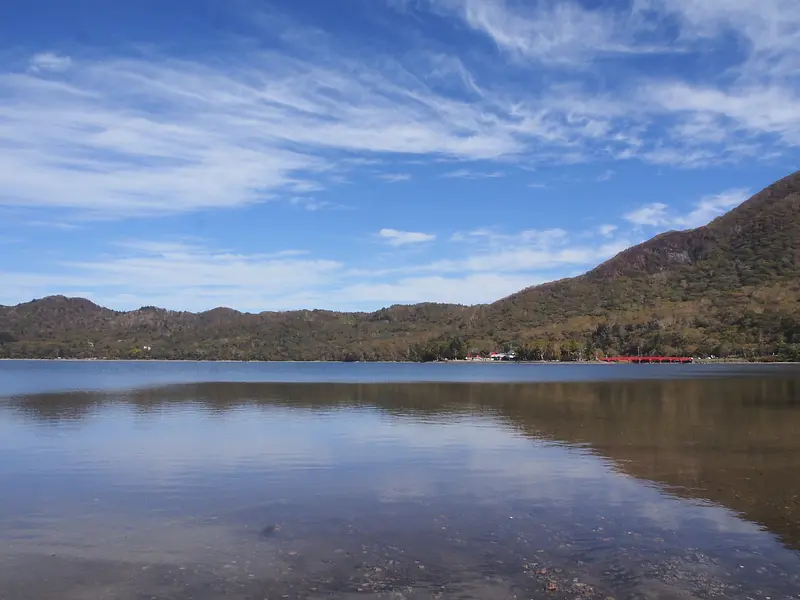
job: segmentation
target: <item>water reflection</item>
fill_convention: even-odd
[[[16,573],[90,569],[113,556],[102,572],[115,583],[132,562],[150,564],[159,577],[136,579],[129,592],[153,591],[156,579],[172,581],[164,590],[185,597],[248,597],[267,588],[292,597],[338,594],[461,595],[467,597],[505,597],[509,595],[675,597],[722,595],[726,597],[785,597],[800,592],[800,518],[800,380],[788,378],[529,384],[287,384],[231,383],[187,384],[115,393],[82,392],[14,397],[0,404],[0,476],[6,484],[0,490],[0,534],[17,549],[0,557],[0,565],[16,565]],[[55,547],[65,564],[35,562]],[[5,586],[36,587],[12,577]]]

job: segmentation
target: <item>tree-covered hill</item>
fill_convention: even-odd
[[[394,306],[371,313],[343,313],[315,310],[247,314],[223,307],[198,314],[147,307],[128,312],[111,311],[82,298],[50,297],[11,307],[0,307],[0,357],[28,357],[310,360],[426,360],[461,357],[467,352],[513,345],[524,358],[572,360],[605,354],[668,354],[767,357],[800,360],[800,175],[799,171],[779,181],[706,226],[687,231],[670,231],[625,251],[582,276],[529,288],[491,304],[470,307],[427,303],[410,306]]]

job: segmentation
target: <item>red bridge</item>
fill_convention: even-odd
[[[648,356],[618,356],[616,357],[607,357],[599,359],[604,362],[621,363],[633,363],[637,364],[652,363],[692,363],[694,358],[688,357],[670,357]]]

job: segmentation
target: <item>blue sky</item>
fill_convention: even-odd
[[[800,15],[795,0],[271,0],[117,0],[31,0],[3,3],[0,12],[0,305],[57,293],[82,296],[118,310],[153,304],[173,309],[202,310],[222,305],[249,311],[303,308],[370,310],[395,303],[427,301],[475,303],[492,301],[530,285],[584,272],[624,248],[663,231],[702,225],[772,182],[798,168],[800,152]]]

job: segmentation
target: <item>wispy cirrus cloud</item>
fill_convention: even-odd
[[[218,59],[178,59],[157,52],[71,58],[53,51],[36,53],[20,68],[7,65],[0,73],[0,167],[5,174],[0,204],[68,209],[74,214],[117,217],[147,216],[241,206],[348,184],[342,173],[397,156],[480,163],[476,168],[442,170],[451,177],[474,178],[502,176],[492,164],[570,164],[608,158],[691,168],[780,154],[781,149],[800,146],[798,79],[796,68],[798,20],[788,0],[681,2],[638,0],[629,9],[589,8],[579,3],[542,1],[527,5],[496,0],[428,0],[416,4],[465,21],[474,33],[491,37],[499,47],[535,65],[548,64],[559,72],[545,87],[524,87],[445,47],[426,48],[424,37],[417,52],[397,59],[377,53],[369,58],[323,33],[288,35],[281,50],[256,50],[240,43]],[[669,33],[690,58],[695,49],[713,47],[726,62],[725,76],[680,78],[654,73],[596,89],[576,74],[574,62],[604,54],[609,62],[664,49],[649,42]],[[389,172],[379,176],[390,182],[404,181],[406,172]],[[743,40],[741,57],[728,51],[731,38]]]
[[[796,76],[796,63],[792,69],[792,63],[800,54],[800,18],[794,0],[638,0],[637,5],[640,10],[653,11],[660,16],[671,16],[676,18],[681,37],[688,42],[705,44],[726,35],[735,34],[745,58],[739,65],[738,74],[747,78],[754,77]]]
[[[727,141],[731,130],[739,130],[751,135],[778,135],[786,144],[796,145],[800,143],[800,95],[797,90],[785,85],[757,86],[739,86],[729,89],[723,89],[677,82],[663,82],[648,86],[645,95],[667,113],[682,117],[675,127],[677,136],[691,136],[693,140],[715,143]]]
[[[493,179],[505,177],[505,173],[498,171],[492,171],[488,172],[482,171],[477,171],[470,169],[456,169],[458,170],[448,171],[442,174],[442,177],[453,179]]]
[[[66,208],[89,214],[130,217],[239,206],[268,200],[286,194],[320,191],[339,182],[341,171],[374,161],[371,157],[388,154],[434,156],[463,160],[489,160],[520,155],[535,139],[552,148],[548,160],[557,155],[556,147],[576,147],[596,139],[595,116],[582,117],[577,128],[565,122],[548,99],[538,99],[530,106],[503,97],[461,98],[437,91],[403,65],[381,62],[379,66],[346,57],[302,59],[274,52],[254,52],[232,67],[150,56],[83,60],[64,73],[0,73],[0,89],[8,99],[0,108],[0,166],[10,174],[0,195],[0,204]],[[450,171],[453,177],[498,177],[500,171]],[[391,182],[406,178],[404,173],[386,175]]]
[[[51,221],[41,220],[31,220],[22,222],[21,225],[29,227],[67,231],[70,231],[80,229],[80,225],[70,222]]]
[[[0,89],[8,99],[0,108],[0,165],[7,174],[0,202],[28,206],[52,206],[127,216],[235,206],[268,200],[278,194],[326,186],[326,176],[338,160],[330,151],[367,153],[430,154],[462,158],[490,158],[523,149],[523,143],[509,127],[486,121],[479,106],[438,95],[412,76],[346,61],[303,60],[265,51],[250,55],[240,67],[217,68],[206,64],[173,60],[113,59],[79,63],[64,74],[7,73],[0,76]]]
[[[34,73],[63,71],[69,69],[72,64],[72,57],[55,54],[48,52],[34,54],[30,59],[28,67],[29,71]]]
[[[601,236],[606,237],[610,237],[619,229],[617,225],[611,224],[605,224],[598,227],[597,231]]]
[[[514,233],[506,233],[493,228],[482,228],[453,234],[451,240],[457,242],[468,241],[474,243],[479,243],[489,247],[506,247],[514,245],[521,245],[541,247],[563,242],[569,238],[569,234],[565,229],[557,228],[542,230],[525,230]]]
[[[82,213],[132,217],[246,205],[289,194],[341,185],[340,172],[383,155],[411,155],[460,160],[560,163],[586,162],[600,156],[690,167],[765,155],[764,148],[776,140],[785,146],[800,145],[796,76],[791,69],[766,70],[756,78],[744,58],[733,83],[711,83],[651,78],[639,90],[611,89],[600,94],[569,78],[569,68],[556,84],[535,92],[505,85],[492,92],[478,82],[485,74],[440,51],[423,60],[357,59],[326,39],[326,53],[309,45],[284,51],[250,51],[227,64],[150,55],[73,60],[57,53],[34,53],[25,70],[0,73],[0,91],[6,98],[0,109],[0,166],[6,174],[0,202],[7,205],[61,207]],[[736,30],[748,40],[751,60],[767,56],[778,64],[796,55],[794,16],[783,11],[785,0],[738,3],[729,16],[725,0],[717,0],[702,9],[689,0],[668,6],[652,0],[627,13],[588,9],[573,3],[538,2],[528,10],[493,0],[435,1],[436,9],[460,16],[477,31],[488,33],[500,46],[547,61],[572,60],[591,52],[608,52],[620,57],[653,50],[636,40],[636,33],[653,30],[647,16],[654,10],[661,19],[671,17],[683,28],[676,36],[688,45]],[[482,168],[449,170],[450,177],[475,178],[501,176],[501,171]],[[405,173],[388,173],[380,177],[391,182],[403,181]],[[450,80],[459,82],[458,93],[445,84]]]
[[[522,3],[511,0],[422,0],[412,4],[419,10],[429,10],[454,17],[493,42],[499,50],[533,69],[545,67],[559,74],[560,81],[580,81],[580,72],[602,59],[604,66],[616,62],[630,66],[630,58],[658,53],[678,54],[682,63],[692,68],[667,74],[654,69],[640,74],[640,85],[619,81],[621,95],[606,103],[601,114],[615,115],[620,108],[645,127],[638,131],[629,121],[627,131],[603,131],[601,119],[590,123],[605,137],[627,136],[629,147],[611,153],[617,160],[634,157],[656,164],[693,168],[763,157],[767,139],[779,139],[787,146],[800,146],[799,110],[800,102],[800,19],[793,0],[638,0],[634,2],[589,6],[582,2],[543,0]],[[568,109],[577,102],[600,107],[598,99],[587,103],[577,94],[566,95],[564,113],[570,119],[591,113]],[[582,162],[588,159],[584,152],[573,155]],[[713,56],[702,65],[696,58]],[[635,98],[635,102],[624,102],[622,95]]]
[[[740,151],[733,150],[734,158],[745,156],[759,157],[763,151],[761,136],[777,137],[790,147],[800,145],[800,120],[797,109],[800,105],[800,78],[797,67],[800,60],[800,14],[792,0],[637,0],[640,10],[649,11],[662,19],[673,18],[682,41],[695,48],[700,47],[717,54],[724,67],[711,77],[696,81],[667,78],[647,84],[641,98],[644,103],[648,98],[676,120],[675,139],[699,140],[699,144],[736,140]],[[706,164],[715,162],[711,157],[700,162]]]
[[[654,35],[642,36],[636,12],[626,12],[605,8],[587,9],[578,2],[549,0],[526,3],[510,3],[503,0],[429,0],[429,5],[435,10],[455,14],[470,27],[488,37],[501,49],[516,57],[553,65],[581,66],[582,62],[604,55],[667,52],[680,51],[671,46],[653,44]]]
[[[322,200],[311,197],[296,196],[291,198],[289,202],[293,206],[300,208],[309,212],[315,212],[325,210],[340,210],[348,208],[328,200]]]
[[[389,183],[396,183],[408,181],[412,179],[411,175],[407,173],[386,173],[378,175],[378,178]]]
[[[793,0],[638,0],[629,3],[590,5],[576,1],[535,0],[531,2],[518,2],[514,0],[417,0],[413,6],[456,16],[472,29],[493,41],[500,50],[524,59],[557,66],[582,67],[593,59],[658,53],[671,54],[688,54],[696,50],[726,52],[720,47],[710,46],[710,42],[719,42],[731,34],[736,34],[744,57],[738,64],[741,73],[771,77],[779,74],[796,76],[793,60],[800,54],[800,19]]]

